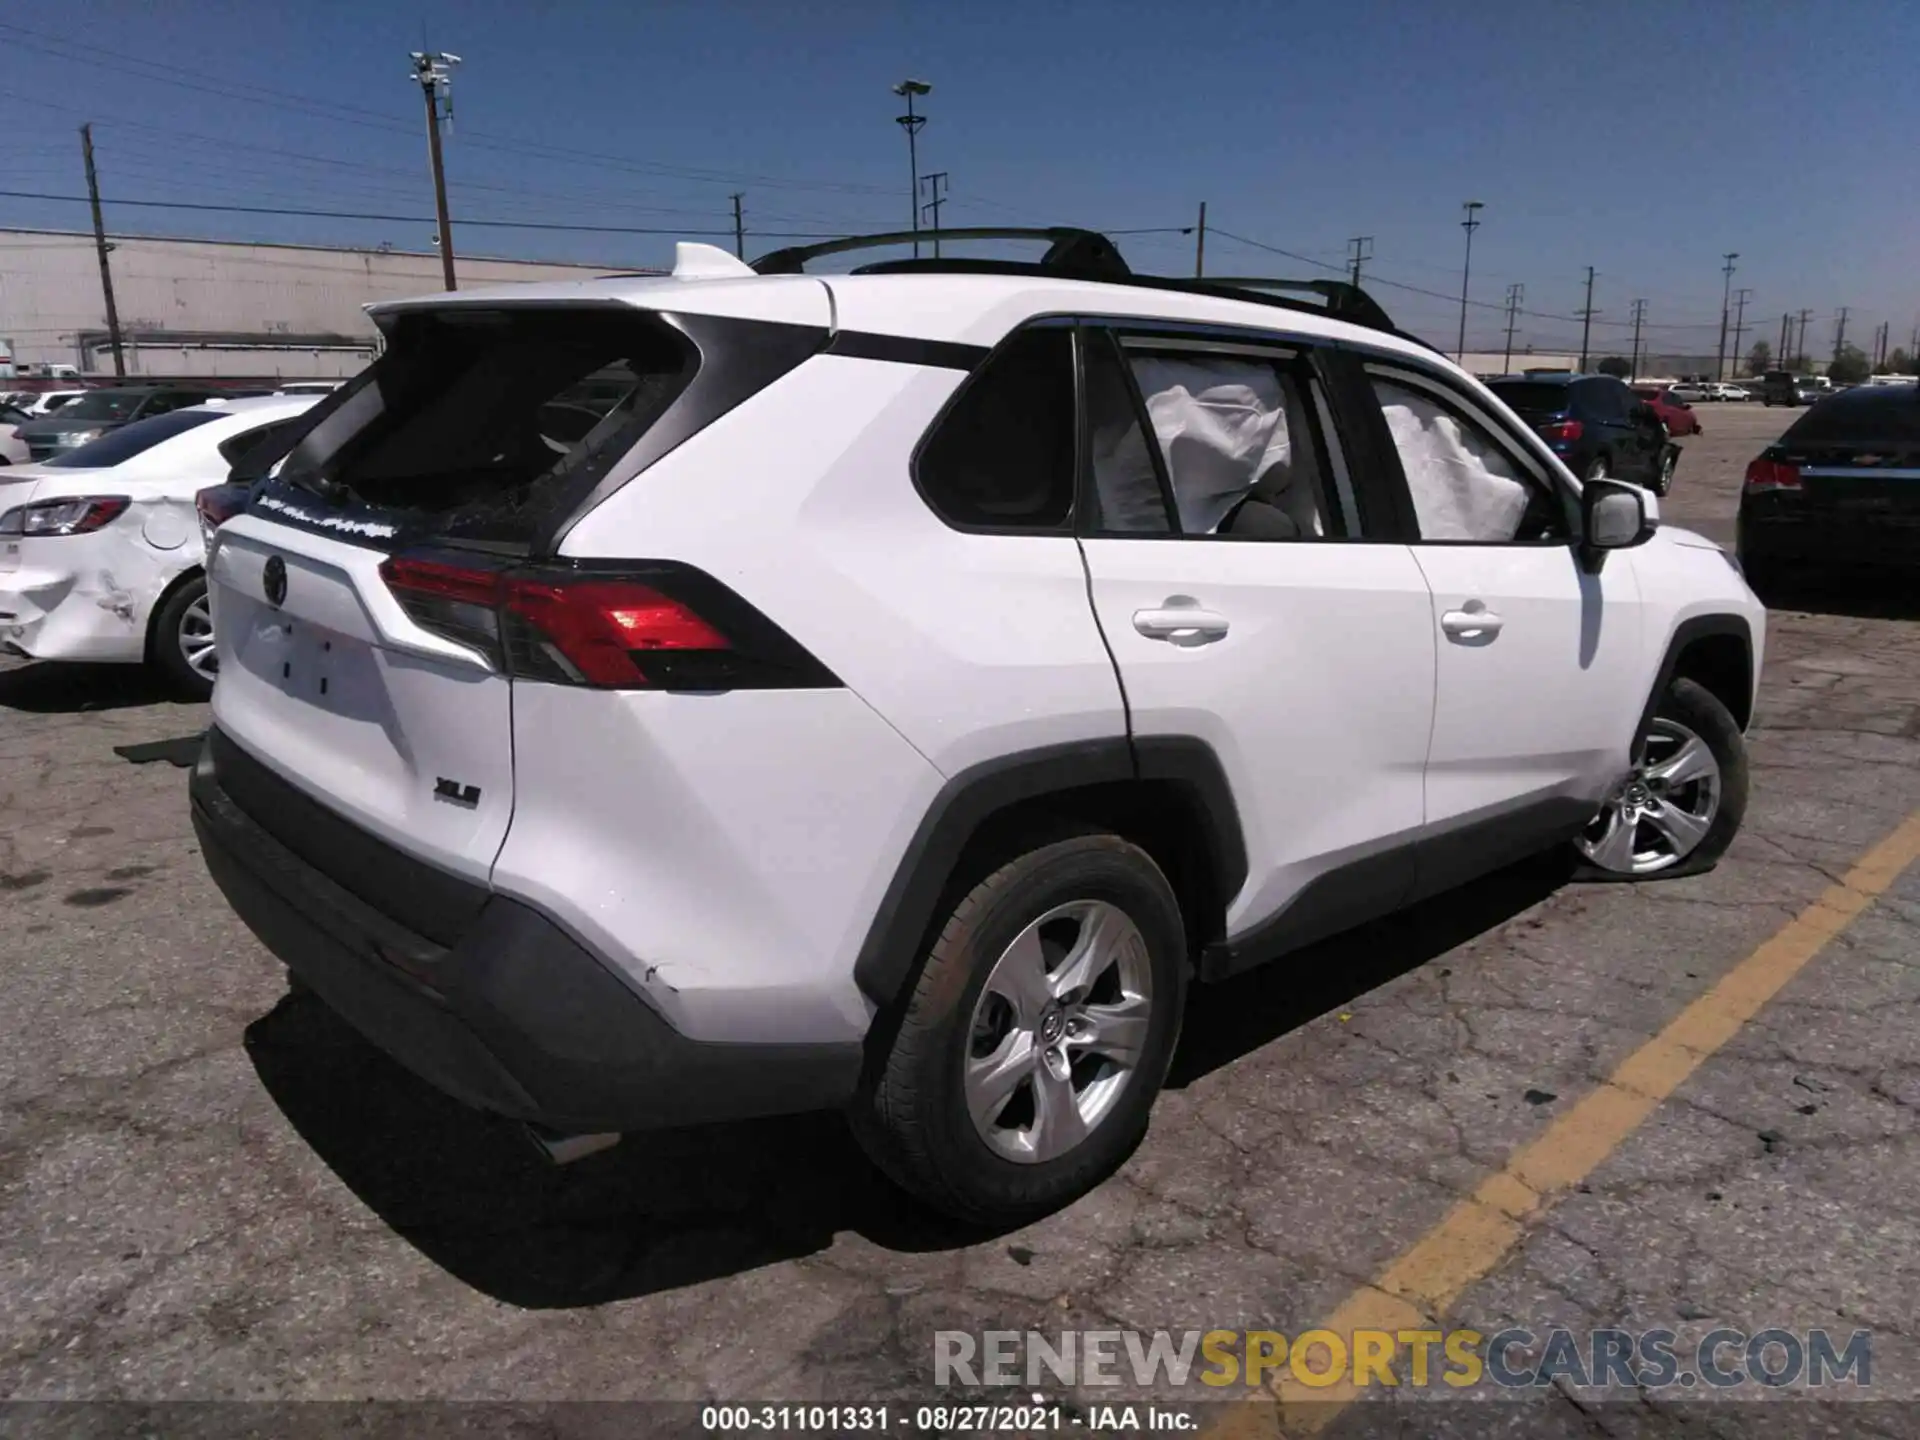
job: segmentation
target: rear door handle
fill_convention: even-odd
[[[1138,610],[1133,614],[1133,623],[1136,631],[1147,638],[1167,641],[1182,647],[1203,645],[1222,638],[1229,632],[1229,619],[1221,614],[1190,605]]]
[[[1484,602],[1477,600],[1467,600],[1462,608],[1445,612],[1441,618],[1441,629],[1450,636],[1466,639],[1477,638],[1492,638],[1499,633],[1504,623],[1502,617],[1486,608]]]

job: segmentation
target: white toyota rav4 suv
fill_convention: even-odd
[[[856,242],[777,253],[749,267],[707,246],[683,246],[674,276],[526,285],[375,306],[383,358],[308,415],[306,435],[211,548],[220,678],[191,802],[208,867],[238,913],[302,984],[428,1082],[574,1149],[639,1128],[843,1106],[886,1171],[935,1205],[976,1221],[1009,1222],[1066,1203],[1111,1173],[1141,1137],[1176,1043],[1187,986],[1220,979],[1545,847],[1574,845],[1590,872],[1628,879],[1709,867],[1739,826],[1765,611],[1714,544],[1658,525],[1652,497],[1618,481],[1581,484],[1499,400],[1348,287],[1140,278],[1100,235],[1060,230],[1041,261],[896,260],[815,276],[802,263]]]

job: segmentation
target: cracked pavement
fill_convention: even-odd
[[[1145,1144],[1117,1178],[1072,1210],[1011,1235],[963,1235],[912,1209],[871,1172],[834,1116],[646,1135],[565,1171],[547,1167],[517,1135],[425,1089],[286,984],[205,878],[189,829],[182,769],[122,760],[112,747],[192,734],[205,709],[168,702],[132,672],[0,663],[0,954],[9,1038],[0,1061],[0,1393],[19,1399],[930,1399],[936,1329],[1303,1329],[1315,1324],[1920,805],[1920,626],[1876,596],[1821,596],[1775,612],[1753,749],[1753,801],[1743,835],[1715,873],[1666,885],[1567,887],[1555,865],[1534,862],[1196,997],[1173,1079]],[[1920,1190],[1920,874],[1907,873],[1460,1300],[1448,1319],[1490,1333],[1503,1327],[1871,1328],[1876,1393],[1920,1400],[1920,1222],[1907,1198]],[[1418,1422],[1426,1433],[1670,1434],[1704,1422],[1658,1396],[1554,1393],[1528,1405],[1431,1405]],[[1686,449],[1666,518],[1727,538],[1741,467],[1792,415],[1723,405]],[[1855,1433],[1920,1434],[1920,1408],[1860,1407]],[[1393,1405],[1356,1406],[1331,1433],[1362,1433]],[[1734,1434],[1754,1407],[1727,1400],[1704,1423]]]

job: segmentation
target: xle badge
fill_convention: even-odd
[[[287,593],[287,569],[283,558],[277,554],[269,557],[264,566],[262,580],[265,597],[276,609],[283,604]]]
[[[456,780],[443,777],[437,777],[434,792],[436,798],[443,799],[471,808],[477,806],[482,793],[480,787],[471,784],[463,785]]]

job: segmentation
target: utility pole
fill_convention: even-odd
[[[1806,360],[1806,329],[1812,313],[1811,309],[1803,308],[1798,314],[1797,340],[1794,349],[1794,360],[1799,361]]]
[[[1481,201],[1463,202],[1465,217],[1461,223],[1466,233],[1465,255],[1456,359],[1464,363],[1466,318],[1469,290],[1472,240],[1474,232],[1482,222],[1477,220],[1477,212],[1485,207]]]
[[[743,194],[736,193],[731,196],[732,205],[737,258],[744,259],[744,230],[742,204]]]
[[[1632,342],[1632,356],[1630,362],[1630,381],[1637,379],[1637,374],[1641,350],[1641,333],[1647,301],[1642,297],[1632,301],[1632,319],[1634,328]]]
[[[107,324],[116,377],[125,378],[126,372],[123,347],[109,264],[109,248],[106,242],[89,122],[80,127],[96,248],[104,297]]]
[[[1195,278],[1201,278],[1204,273],[1204,256],[1207,222],[1207,203],[1203,200],[1199,205],[1196,247],[1196,259]]]
[[[440,124],[443,102],[449,122],[452,114],[450,91],[451,68],[461,62],[459,56],[435,52],[411,52],[414,64],[413,77],[421,88],[425,105],[431,170],[435,192],[438,236],[445,286],[448,291],[456,290],[455,259],[445,182]]]
[[[1873,365],[1877,368],[1885,365],[1889,334],[1889,322],[1882,322],[1875,332],[1875,339]]]
[[[1736,269],[1734,262],[1738,258],[1738,252],[1725,252],[1723,274],[1725,278],[1723,289],[1723,301],[1716,374],[1716,381],[1725,381],[1725,358],[1730,306],[1731,278]]]
[[[1524,299],[1524,286],[1519,282],[1514,282],[1509,285],[1507,293],[1507,312],[1506,345],[1503,361],[1502,374],[1509,373],[1517,313]]]
[[[930,213],[932,229],[937,232],[940,226],[939,212],[947,189],[948,172],[932,172],[920,179],[930,198],[923,207],[923,212]],[[933,242],[933,254],[937,259],[940,255],[940,241],[936,232]]]
[[[1845,331],[1850,307],[1840,307],[1838,311],[1834,345],[1833,362],[1839,361],[1844,345]]]
[[[1778,351],[1775,361],[1776,368],[1788,368],[1789,342],[1792,325],[1792,314],[1783,312]]]
[[[1735,292],[1736,315],[1733,334],[1732,357],[1736,376],[1739,370],[1742,337],[1744,332],[1744,307],[1753,294],[1751,289],[1743,287]]]
[[[906,79],[892,87],[892,92],[906,99],[906,114],[895,118],[906,134],[909,145],[910,169],[910,205],[911,227],[914,233],[913,254],[917,259],[920,253],[918,236],[920,207],[919,196],[919,173],[917,167],[917,135],[926,123],[926,118],[915,111],[914,99],[931,94],[931,84],[915,79]]]
[[[1351,282],[1357,289],[1361,282],[1362,265],[1364,261],[1372,258],[1372,236],[1358,236],[1349,240]]]
[[[1579,372],[1584,374],[1588,368],[1591,317],[1596,313],[1591,303],[1595,273],[1595,268],[1591,266],[1587,268],[1586,289],[1586,306],[1579,314],[1583,320],[1582,345]]]

